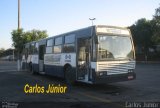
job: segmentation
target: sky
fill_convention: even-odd
[[[93,21],[94,25],[109,25],[126,27],[131,25],[135,23],[138,19],[143,18],[145,18],[149,20],[152,19],[155,12],[155,9],[159,7],[160,1],[158,0],[21,0],[21,16],[20,18],[21,24],[20,26],[26,31],[34,29],[42,30],[46,30],[48,35],[51,36],[67,32],[86,27],[91,26],[92,22],[88,19],[91,18],[95,18],[97,19]],[[12,48],[12,43],[11,34],[12,30],[17,29],[18,23],[18,7],[17,9],[18,4],[18,0],[0,0],[0,48],[6,48],[4,49]]]

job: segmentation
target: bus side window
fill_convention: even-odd
[[[37,42],[35,45],[34,51],[37,55],[38,53],[39,48],[37,47],[39,47]]]
[[[75,51],[75,36],[76,35],[73,34],[65,36],[64,42],[64,46],[63,49],[64,53],[70,53]]]
[[[55,46],[53,48],[54,53],[61,53],[62,51],[62,37],[59,37],[55,38]]]
[[[46,54],[52,53],[53,52],[52,48],[53,44],[53,39],[51,39],[47,40],[47,41]]]
[[[58,46],[54,46],[53,51],[54,49],[54,53],[61,53],[62,51],[62,46],[60,45],[56,45]]]
[[[63,49],[64,53],[70,53],[75,51],[75,44],[73,43],[71,44],[64,44],[64,48]]]

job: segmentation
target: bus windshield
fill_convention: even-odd
[[[102,35],[98,36],[99,45],[98,46],[98,60],[112,60],[127,59],[133,59],[133,53],[131,39],[129,36],[111,36]]]

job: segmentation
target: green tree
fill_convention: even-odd
[[[151,21],[149,20],[144,19],[146,18],[141,18],[143,19],[139,19],[136,23],[129,27],[131,30],[131,32],[133,36],[134,41],[136,46],[140,46],[144,48],[144,53],[147,55],[149,47],[152,46],[152,41],[151,39],[153,34],[152,25]]]
[[[155,15],[154,15],[152,23],[153,23],[153,29],[154,27],[153,31],[153,35],[152,40],[155,44],[160,44],[160,7],[155,10]]]
[[[12,36],[12,38],[13,44],[12,44],[19,53],[21,53],[21,52],[23,48],[23,44],[25,44],[24,36],[23,38],[24,33],[23,29],[18,29],[20,30],[14,30],[11,32]]]
[[[23,36],[25,41],[27,42],[36,41],[40,39],[42,39],[48,37],[47,33],[45,32],[47,31],[34,30],[29,31],[25,32]]]
[[[43,30],[44,31],[39,30],[35,30],[35,29],[30,31],[24,32],[23,29],[19,29],[21,30],[13,30],[11,34],[12,34],[12,37],[13,45],[18,52],[21,53],[23,49],[23,45],[26,43],[33,41],[34,41],[48,37],[47,32]]]
[[[4,48],[0,48],[0,58],[2,56],[5,50]]]

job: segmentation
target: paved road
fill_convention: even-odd
[[[9,61],[0,61],[0,72],[5,72],[16,71],[17,69],[17,62],[13,61],[15,62],[11,61],[13,62]]]
[[[160,80],[160,64],[146,64],[138,63],[136,67],[137,79],[132,81],[116,83],[110,84],[92,85],[80,83],[77,83],[77,85],[70,87],[69,85],[67,93],[63,94],[25,94],[24,91],[24,87],[27,83],[28,84],[33,86],[37,84],[39,85],[48,86],[48,84],[52,84],[59,85],[57,84],[66,85],[62,78],[61,79],[49,76],[39,75],[32,75],[27,72],[19,72],[15,71],[16,69],[16,62],[0,62],[0,101],[6,101],[27,102],[92,102],[90,103],[102,102],[102,106],[106,103],[111,103],[110,105],[112,106],[112,102],[145,102],[154,102],[160,101],[160,88],[159,84]],[[113,106],[124,107],[124,103],[114,103],[114,105]],[[77,104],[80,108],[85,106],[79,106],[79,104]],[[86,106],[90,108],[91,106],[87,106],[88,104]],[[96,107],[96,105],[92,107]],[[76,104],[75,106],[72,107],[76,107]]]

